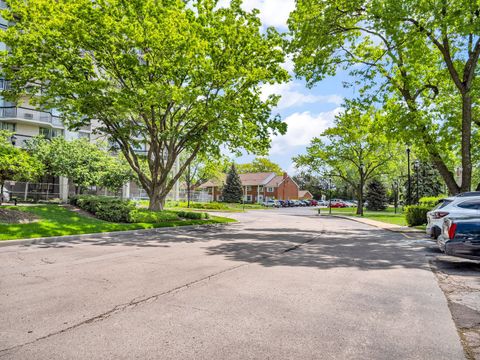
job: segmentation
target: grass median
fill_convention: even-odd
[[[397,214],[392,206],[383,211],[374,211],[364,210],[364,218],[370,219],[391,224],[403,226],[407,226],[406,220],[401,208],[397,208]],[[332,208],[332,215],[339,215],[357,217],[361,216],[356,214],[357,208],[349,207],[351,208]],[[329,208],[321,208],[321,214],[329,214]]]
[[[155,223],[114,223],[101,220],[91,217],[84,216],[59,205],[38,205],[36,206],[3,206],[0,208],[29,212],[36,216],[38,220],[27,223],[0,223],[0,241],[4,240],[23,239],[57,236],[72,235],[132,230],[141,229],[195,225],[218,224],[233,222],[236,220],[223,217],[211,216],[210,219],[198,220],[192,220],[188,219]]]

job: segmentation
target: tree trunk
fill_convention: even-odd
[[[472,170],[471,153],[471,138],[472,126],[471,128],[472,120],[472,100],[470,95],[471,94],[467,93],[462,96],[462,137],[461,141],[462,163],[462,174],[460,190],[461,192],[465,192],[470,191],[471,185]]]
[[[4,201],[4,182],[2,182],[0,186],[0,204],[1,206]]]
[[[361,180],[360,183],[358,190],[358,204],[356,214],[362,216],[363,218],[363,180]]]
[[[149,206],[148,209],[152,211],[163,211],[165,204],[166,196],[161,196],[161,195],[157,193],[154,193],[149,196],[150,198]]]

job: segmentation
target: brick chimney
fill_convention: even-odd
[[[288,176],[287,172],[284,172],[283,175],[283,179],[286,179]]]

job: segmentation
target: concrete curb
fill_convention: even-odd
[[[98,238],[99,236],[106,237],[118,235],[132,235],[150,232],[155,233],[163,233],[181,230],[191,230],[200,228],[217,227],[233,224],[234,223],[223,223],[221,224],[189,225],[183,226],[167,227],[157,228],[141,229],[121,231],[107,232],[73,235],[57,236],[38,238],[26,239],[6,240],[0,241],[0,248],[9,246],[45,244],[61,242],[65,242],[80,241],[91,238]]]
[[[384,223],[379,221],[367,219],[338,215],[325,215],[349,220],[376,227],[381,229],[386,230],[397,233],[424,233],[424,231],[419,229],[411,228],[405,226],[401,226],[393,224]],[[320,216],[325,216],[324,214]]]

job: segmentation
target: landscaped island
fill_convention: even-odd
[[[0,240],[22,239],[44,237],[96,233],[166,227],[175,227],[189,225],[199,225],[229,223],[236,220],[223,217],[211,216],[205,213],[196,213],[181,211],[172,211],[152,212],[145,209],[129,208],[129,222],[111,221],[101,220],[98,216],[83,214],[73,210],[67,206],[49,204],[45,205],[5,206],[0,207],[5,219],[0,218]],[[99,209],[102,217],[106,214],[113,214],[120,216],[119,208],[123,206],[115,200],[110,201],[115,204],[112,211],[112,206],[106,205],[107,200],[101,199]],[[26,213],[26,216],[12,216],[10,211]]]

